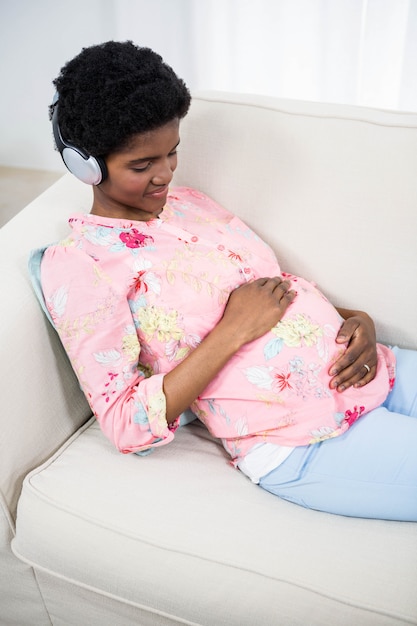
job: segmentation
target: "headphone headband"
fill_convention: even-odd
[[[56,93],[52,102],[53,111],[52,118],[52,125],[54,137],[57,148],[60,153],[64,163],[68,170],[81,181],[87,184],[94,185],[100,184],[107,176],[107,167],[103,158],[91,156],[84,150],[75,146],[63,138],[59,125],[58,118],[58,106],[59,94]]]

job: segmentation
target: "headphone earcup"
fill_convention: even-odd
[[[91,156],[85,156],[75,148],[67,144],[67,146],[62,150],[61,155],[65,165],[70,172],[80,180],[86,184],[97,185],[103,181],[107,174],[107,169],[103,159],[97,159]]]
[[[81,181],[87,184],[94,185],[100,184],[107,176],[107,168],[104,159],[89,155],[81,149],[76,147],[65,140],[62,136],[58,122],[58,96],[56,95],[53,104],[52,124],[55,141],[57,148],[60,153],[64,163],[68,170]]]

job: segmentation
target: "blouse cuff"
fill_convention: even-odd
[[[156,440],[152,443],[152,447],[169,443],[173,438],[174,433],[180,425],[180,415],[172,422],[169,425],[166,420],[166,398],[163,389],[163,384],[164,374],[156,374],[147,379],[143,380],[138,386],[137,395],[137,405],[139,410],[134,417],[134,420],[140,423],[142,421],[140,418],[144,411],[146,415],[147,428]]]

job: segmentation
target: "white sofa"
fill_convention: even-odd
[[[417,524],[345,518],[303,509],[262,491],[231,466],[221,446],[196,422],[180,428],[174,442],[147,457],[119,454],[104,437],[92,417],[55,333],[41,311],[28,279],[27,262],[29,250],[65,236],[67,216],[75,210],[89,210],[91,190],[67,174],[0,230],[2,281],[1,313],[0,540],[0,624],[8,626],[102,626],[195,624],[207,626],[372,625],[417,624]],[[202,93],[194,98],[190,114],[183,122],[179,167],[175,182],[200,188],[241,216],[276,249],[284,269],[315,280],[336,305],[365,309],[374,317],[380,341],[417,348],[417,115],[359,108],[218,93]]]

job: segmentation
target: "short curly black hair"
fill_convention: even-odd
[[[74,58],[63,66],[59,75],[53,82],[59,96],[58,119],[61,133],[65,140],[97,157],[104,157],[127,146],[134,135],[160,127],[176,118],[181,119],[187,114],[191,100],[190,93],[185,84],[163,60],[161,56],[148,48],[136,46],[132,41],[119,42],[109,41],[104,43],[85,48]],[[53,112],[53,105],[50,105],[50,119]]]

